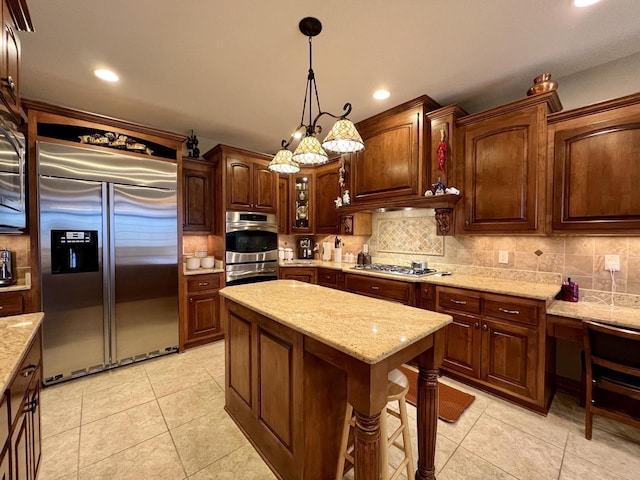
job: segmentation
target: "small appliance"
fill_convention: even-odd
[[[4,250],[0,250],[0,286],[6,286],[14,284],[16,280],[13,274],[13,252],[6,249],[2,249]]]
[[[298,242],[298,259],[313,259],[313,240],[308,237],[301,237]]]

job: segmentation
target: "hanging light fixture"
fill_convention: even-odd
[[[288,148],[295,135],[288,141],[282,140],[282,148],[276,155],[269,166],[270,170],[282,173],[296,173],[299,169],[299,165],[317,165],[327,162],[329,158],[325,150],[337,153],[353,153],[364,149],[364,143],[354,124],[347,117],[352,109],[351,103],[346,103],[343,108],[344,113],[339,116],[321,110],[315,77],[312,65],[312,38],[320,33],[322,29],[321,21],[313,17],[305,17],[299,23],[299,29],[309,40],[309,67],[302,113],[300,124],[294,131],[298,132],[304,129],[304,136],[293,153]],[[316,136],[322,131],[321,125],[317,125],[319,118],[325,115],[338,119],[321,145]],[[315,96],[318,114],[313,116],[313,96]],[[303,123],[308,109],[308,124]]]

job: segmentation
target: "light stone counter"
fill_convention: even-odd
[[[640,309],[621,307],[606,305],[594,302],[567,302],[557,300],[547,307],[547,314],[583,320],[592,320],[617,326],[640,330]]]
[[[291,280],[277,280],[222,288],[219,294],[233,301],[369,364],[374,364],[451,323],[451,316],[346,292]]]
[[[24,357],[27,347],[35,335],[45,314],[39,311],[38,313],[25,314],[5,317],[0,317],[0,376],[3,386],[3,391],[8,387],[8,383],[12,378]]]
[[[351,263],[344,263],[326,262],[318,260],[295,260],[291,262],[280,262],[279,267],[299,267],[306,266],[336,269],[344,272],[402,281],[412,283],[427,283],[444,286],[467,289],[499,294],[511,295],[539,300],[549,300],[554,298],[561,289],[560,285],[544,283],[518,281],[459,274],[445,275],[440,274],[421,276],[413,276],[392,274],[367,270],[356,270],[352,268],[355,264]]]

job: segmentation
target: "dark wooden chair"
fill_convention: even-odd
[[[633,330],[584,320],[583,324],[586,376],[585,438],[590,440],[592,436],[592,423],[593,415],[599,415],[640,428],[640,330]]]

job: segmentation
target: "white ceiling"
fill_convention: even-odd
[[[536,75],[548,71],[557,79],[640,51],[640,0],[607,0],[586,9],[575,9],[569,0],[329,0],[107,0],[27,0],[36,33],[20,32],[22,44],[21,84],[22,96],[127,120],[183,134],[194,130],[198,137],[273,154],[300,121],[308,64],[308,40],[298,30],[299,19],[312,15],[322,20],[323,32],[313,40],[313,61],[322,109],[338,114],[346,101],[353,103],[352,120],[357,121],[425,93],[443,105],[456,103],[468,108],[483,98],[522,98]],[[93,77],[93,69],[106,66],[118,72],[121,82],[110,85]],[[382,86],[393,93],[385,102],[372,99],[372,92]]]

